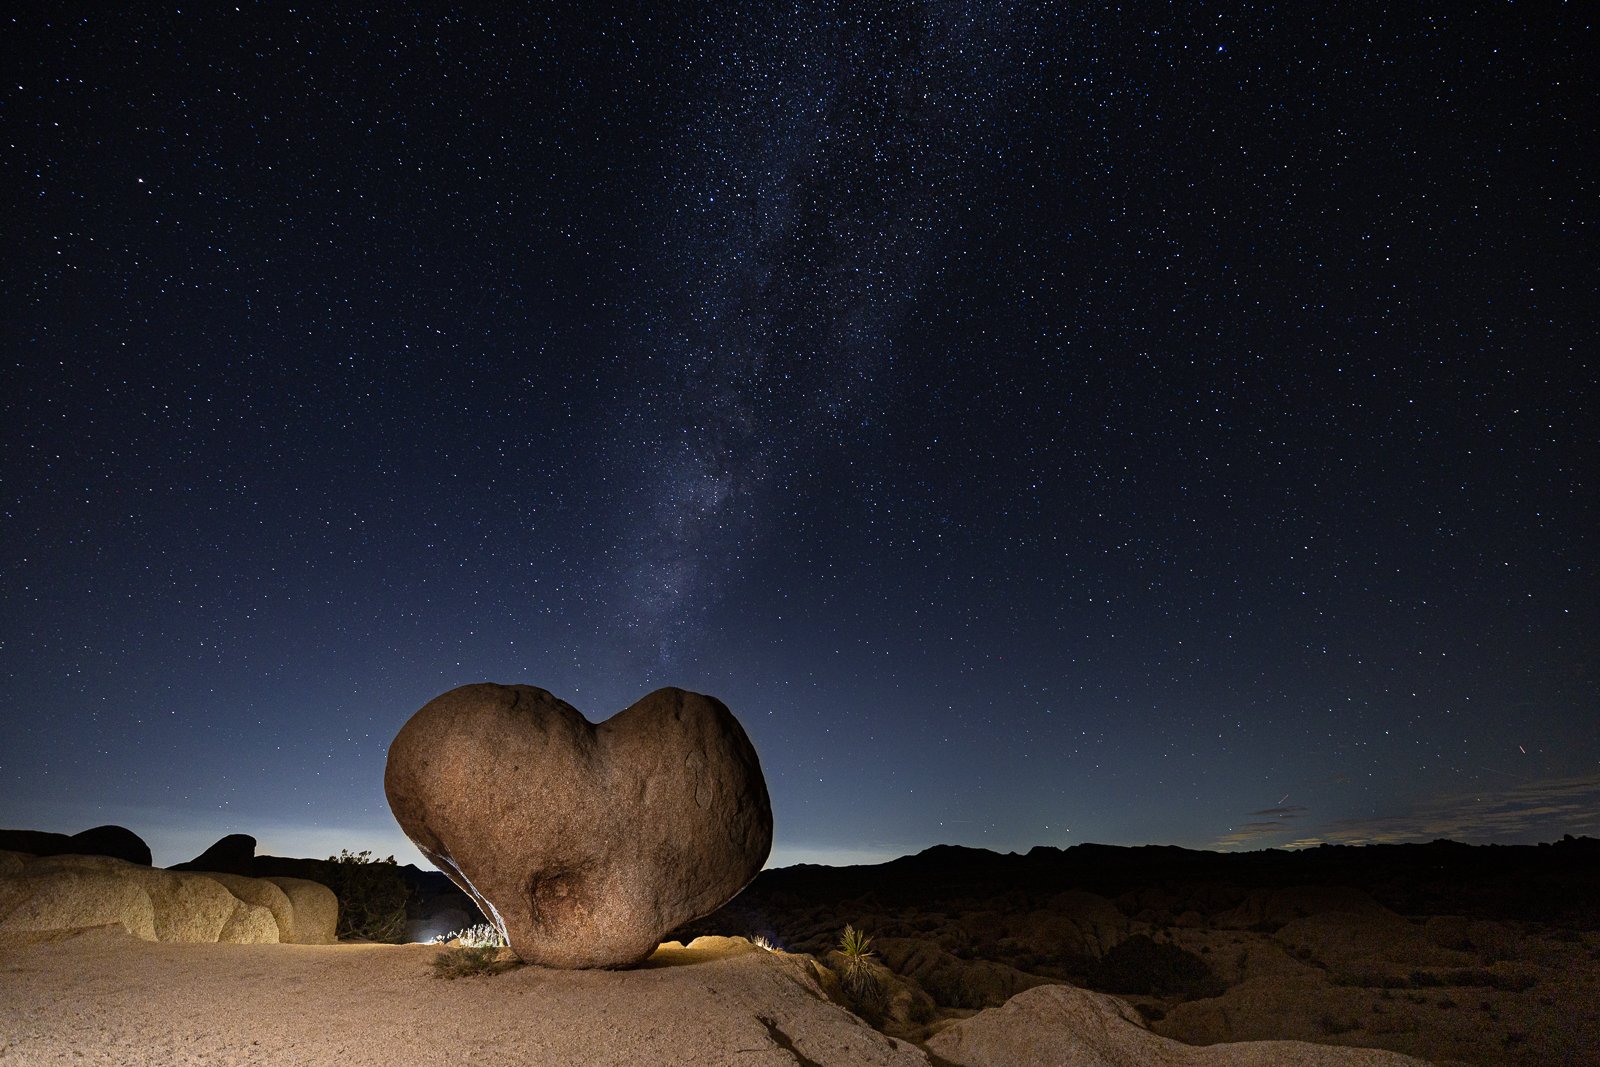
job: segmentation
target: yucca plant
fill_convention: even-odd
[[[843,960],[842,986],[851,999],[865,1007],[875,1006],[881,1001],[883,994],[882,984],[868,961],[876,954],[871,949],[871,938],[851,925],[847,925],[841,934],[838,951]]]

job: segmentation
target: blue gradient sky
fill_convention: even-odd
[[[1438,837],[1516,842],[1600,831],[1600,715],[1596,715],[1596,295],[1592,35],[1577,13],[1239,5],[1034,13],[1009,4],[914,4],[880,17],[825,6],[758,4],[681,14],[575,5],[478,18],[267,9],[13,14],[5,36],[6,323],[0,334],[0,825],[67,831],[121,822],[175,863],[229,831],[255,834],[263,852],[321,856],[349,846],[414,859],[382,799],[384,747],[409,715],[438,692],[475,680],[535,683],[600,719],[668,683],[717,695],[741,717],[763,759],[777,819],[774,863],[882,859],[942,842],[1012,849],[1093,841],[1227,848]]]

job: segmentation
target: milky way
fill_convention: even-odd
[[[643,643],[654,637],[662,666],[674,666],[671,651],[715,604],[717,586],[739,580],[745,545],[791,499],[795,467],[838,462],[889,402],[883,380],[894,364],[895,334],[918,298],[933,255],[960,225],[960,203],[1000,141],[1005,109],[1029,63],[1038,32],[1000,4],[944,9],[932,4],[876,15],[822,9],[691,26],[687,65],[696,81],[692,102],[670,118],[669,175],[659,202],[660,244],[647,250],[638,291],[624,306],[644,328],[622,363],[645,368],[619,418],[630,425],[617,466],[638,465],[640,481],[629,493],[641,503],[625,552],[637,562],[619,575],[625,625]]]

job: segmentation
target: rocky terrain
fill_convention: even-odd
[[[358,972],[381,977],[428,1019],[463,986],[500,1005],[532,991],[569,1011],[522,1035],[525,1048],[566,1048],[560,1026],[605,1026],[590,1062],[1043,1064],[1386,1063],[1573,1065],[1600,1063],[1600,841],[1569,838],[1549,846],[1472,848],[1448,843],[1222,854],[1161,847],[1037,849],[1023,856],[944,846],[880,865],[839,868],[802,866],[765,871],[726,907],[673,933],[679,942],[720,934],[689,949],[665,945],[640,971],[560,977],[536,967],[444,984],[426,978],[432,946],[393,947],[399,955],[364,956]],[[129,975],[154,968],[166,988],[185,984],[183,959],[145,941],[326,940],[333,918],[321,916],[316,934],[293,934],[293,913],[260,887],[336,882],[332,861],[255,856],[253,839],[232,834],[189,863],[167,872],[118,858],[0,852],[0,986],[36,999],[100,989],[80,969],[85,953],[105,955]],[[440,872],[398,867],[409,893],[409,936],[422,940],[481,921],[473,904]],[[206,974],[202,999],[243,982],[301,981],[304,959],[263,955],[236,981],[220,957],[191,957]],[[98,1020],[105,1049],[125,1048],[141,1039],[133,987],[124,981],[110,1001],[87,1003],[76,1018]],[[103,827],[72,838],[0,830],[0,843],[53,849],[99,841],[125,855],[143,845],[128,831]],[[700,1050],[659,1048],[684,1012],[717,1015]],[[85,1034],[12,1014],[34,1037],[0,1049],[61,1049]],[[201,923],[213,936],[176,936],[188,898],[208,902]],[[77,885],[20,902],[20,879],[47,877]],[[350,1028],[372,1011],[365,991],[340,987],[327,995],[349,1001]],[[617,1011],[598,1022],[582,1006],[597,981]],[[133,885],[132,893],[83,892],[84,872]],[[318,974],[343,974],[343,951],[387,946],[327,946]],[[48,899],[57,910],[17,940],[18,918]],[[840,951],[847,923],[872,938],[864,954]],[[133,918],[82,913],[83,901],[107,899]],[[281,1062],[365,1062],[292,1045],[305,1054]],[[762,1006],[733,991],[742,981],[777,998]],[[673,979],[627,977],[693,963]],[[199,1028],[189,1040],[225,1044],[226,1033]],[[645,999],[633,1018],[620,1017],[631,990]],[[316,1041],[285,1023],[283,1041]],[[124,1059],[103,1062],[183,1062],[172,1058]]]
[[[1059,985],[1033,990],[1002,1007],[953,1024],[923,1048],[873,1028],[826,996],[828,973],[809,957],[760,950],[742,939],[702,939],[690,945],[665,944],[640,967],[619,971],[518,967],[493,976],[443,981],[428,976],[435,946],[366,944],[333,946],[182,944],[143,941],[102,929],[47,943],[13,944],[0,939],[0,1063],[28,1065],[83,1064],[110,1067],[271,1064],[275,1067],[591,1065],[595,1067],[1019,1067],[1417,1067],[1417,1061],[1386,1052],[1290,1042],[1227,1044],[1195,1049],[1148,1031],[1129,1007],[1111,997]]]
[[[887,1032],[922,1042],[957,1020],[1041,986],[1063,984],[1115,994],[1135,1007],[1154,1033],[1191,1044],[1282,1039],[1388,1049],[1440,1063],[1569,1065],[1600,1063],[1600,841],[1570,838],[1550,846],[1471,847],[1448,843],[1223,854],[1161,847],[1036,849],[1023,856],[944,846],[880,865],[842,868],[802,866],[766,871],[728,906],[679,932],[741,934],[830,960],[846,922],[870,934],[884,983],[900,990],[876,1020]],[[926,998],[902,993],[909,984]]]

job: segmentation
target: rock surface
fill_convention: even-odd
[[[86,929],[113,925],[142,940],[195,943],[331,942],[338,909],[332,892],[325,887],[289,879],[290,888],[267,880],[155,869],[104,856],[64,855],[42,857],[0,852],[0,937],[59,936]]]
[[[1185,1045],[1148,1031],[1133,1008],[1119,999],[1086,990],[1058,985],[1036,987],[1012,997],[1006,1004],[955,1023],[931,1037],[926,1046],[933,1055],[956,1067],[1222,1067],[1425,1067],[1425,1061],[1383,1050],[1330,1047],[1291,1040],[1196,1046]]]
[[[873,942],[873,947],[893,971],[914,981],[938,1003],[952,1008],[979,1009],[1001,1005],[1018,992],[1047,983],[1050,979],[1026,973],[1003,964],[985,960],[963,960],[927,941],[908,938],[879,938]]]
[[[385,1067],[397,1063],[650,1065],[654,1067],[929,1067],[934,1061],[949,1067],[1133,1067],[1398,1067],[1418,1062],[1387,1053],[1284,1042],[1190,1048],[1149,1034],[1120,1000],[1058,986],[1040,987],[952,1026],[932,1040],[937,1061],[913,1044],[881,1034],[824,997],[819,964],[809,956],[764,952],[737,938],[701,938],[690,945],[664,944],[639,968],[623,972],[565,971],[528,966],[485,978],[438,981],[426,978],[437,949],[422,945],[236,946],[155,944],[99,933],[51,944],[0,945],[0,1027],[8,1063],[103,1066],[261,1063],[319,1067]]]
[[[525,961],[560,967],[621,967],[648,957],[666,932],[727,902],[758,873],[770,850],[772,831],[770,804],[756,753],[734,716],[716,699],[672,688],[655,691],[600,725],[591,724],[577,710],[540,688],[486,684],[462,686],[429,702],[406,723],[390,747],[384,787],[397,821],[425,856],[453,878],[505,932],[513,951]]]
[[[525,966],[493,977],[445,981],[428,978],[437,947],[420,945],[252,946],[166,945],[101,935],[56,943],[0,946],[0,1036],[5,1064],[98,1067],[259,1064],[304,1067],[392,1067],[397,1064],[609,1065],[639,1067],[930,1067],[923,1051],[877,1032],[821,995],[811,960],[761,951],[740,940],[707,938],[690,945],[664,944],[644,966],[626,971],[574,971]]]
[[[150,896],[136,880],[96,866],[48,865],[42,859],[0,876],[0,936],[37,935],[116,925],[136,938],[156,940],[154,908]]]
[[[223,885],[231,895],[258,911],[264,911],[271,922],[273,942],[290,941],[284,934],[293,930],[294,922],[292,904],[283,889],[270,880],[247,877],[221,872],[195,872]],[[242,931],[245,926],[245,921],[235,922],[235,929]],[[243,936],[217,938],[219,940],[244,940]],[[252,918],[248,923],[251,928],[260,925]]]
[[[264,880],[276,885],[287,897],[291,907],[289,924],[286,929],[280,921],[280,940],[285,943],[302,944],[331,944],[335,942],[338,918],[338,900],[330,888],[316,881],[289,877],[272,877]]]

